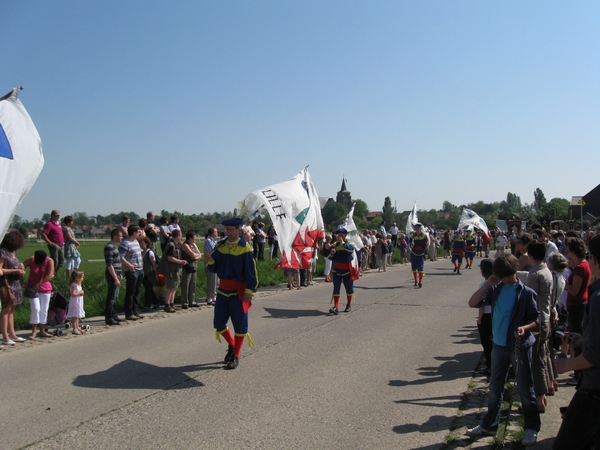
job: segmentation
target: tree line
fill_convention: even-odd
[[[516,215],[529,223],[539,222],[544,219],[567,221],[570,201],[562,198],[554,198],[547,202],[542,190],[538,188],[534,192],[534,200],[531,204],[523,203],[518,195],[508,192],[506,200],[491,203],[479,202],[457,206],[448,201],[444,201],[441,210],[418,210],[419,221],[427,225],[434,225],[439,229],[454,229],[458,225],[463,208],[467,208],[472,210],[485,220],[489,228],[494,228],[496,219],[510,220]],[[404,228],[408,216],[408,212],[399,212],[392,206],[392,202],[389,196],[384,199],[382,214],[371,221],[365,219],[370,212],[368,205],[362,199],[356,199],[353,218],[358,229],[377,228],[384,220],[389,228],[394,221],[400,229]],[[237,211],[189,214],[173,211],[161,210],[160,213],[155,212],[156,218],[155,222],[158,226],[161,215],[169,218],[173,215],[178,215],[181,228],[186,231],[192,230],[202,234],[210,227],[236,215]],[[140,217],[146,218],[146,213],[139,214],[132,211],[105,215],[89,215],[85,212],[72,213],[75,226],[107,226],[121,223],[123,215],[128,215],[133,223],[137,223]],[[346,218],[348,210],[345,206],[330,199],[322,210],[323,220],[328,231],[334,231]],[[15,214],[10,227],[18,230],[26,236],[33,229],[41,230],[50,217],[50,213],[44,213],[41,218],[27,221]],[[271,222],[268,215],[260,219],[268,226]]]

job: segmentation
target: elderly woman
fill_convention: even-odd
[[[196,244],[197,235],[195,231],[188,231],[186,234],[186,239],[181,247],[182,258],[188,263],[183,267],[181,286],[181,298],[182,308],[186,309],[189,307],[197,307],[200,305],[195,302],[197,271],[197,262],[202,256]]]
[[[24,272],[23,265],[19,262],[16,251],[22,248],[25,244],[23,235],[17,231],[13,231],[6,234],[0,244],[0,269],[2,273],[0,280],[1,285],[7,285],[15,299],[2,299],[2,310],[0,316],[0,325],[2,332],[2,345],[15,345],[15,342],[22,342],[26,340],[16,336],[14,328],[14,311],[15,307],[23,302],[21,282],[20,281]]]
[[[65,266],[66,270],[67,280],[69,280],[71,272],[75,269],[78,269],[81,262],[80,254],[78,250],[80,243],[76,240],[72,227],[74,220],[75,219],[69,215],[63,218],[63,233],[65,245],[64,249],[66,262]]]
[[[29,276],[26,285],[25,294],[29,300],[31,313],[30,318],[30,323],[32,327],[32,332],[28,339],[35,339],[38,325],[40,329],[39,337],[50,337],[51,335],[46,332],[45,325],[47,322],[48,311],[52,289],[52,285],[50,281],[54,275],[54,261],[47,256],[46,252],[38,249],[32,257],[25,260],[23,265],[25,269],[29,268]]]

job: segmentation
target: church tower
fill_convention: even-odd
[[[345,178],[343,178],[341,188],[341,190],[337,193],[336,202],[342,204],[349,210],[351,209],[352,205],[351,193],[347,190],[346,186],[346,182]]]

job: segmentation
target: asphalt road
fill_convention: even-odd
[[[245,345],[238,369],[225,372],[222,362],[227,344],[215,341],[211,307],[155,317],[119,327],[98,327],[86,336],[68,336],[0,352],[2,403],[0,414],[0,448],[78,448],[319,449],[433,449],[442,446],[480,356],[474,310],[469,309],[466,302],[481,280],[478,267],[456,276],[448,259],[427,263],[423,289],[413,289],[409,268],[395,266],[386,273],[369,273],[356,282],[356,297],[352,312],[333,316],[326,315],[333,285],[322,282],[299,291],[273,290],[261,293],[250,311],[250,333],[256,345],[251,348]]]

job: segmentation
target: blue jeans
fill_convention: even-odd
[[[528,347],[520,349],[518,367],[516,366],[515,351],[504,346],[500,346],[494,343],[492,351],[492,357],[491,376],[488,393],[488,411],[482,421],[481,426],[486,430],[497,430],[499,422],[505,384],[511,363],[517,372],[517,389],[522,405],[524,420],[524,428],[539,431],[540,427],[540,417],[534,390],[533,379],[531,368],[532,348]]]
[[[144,274],[142,270],[133,271],[125,271],[124,273],[126,280],[126,290],[124,302],[124,309],[126,317],[139,314],[138,307],[138,300],[143,280]]]
[[[115,286],[113,276],[107,271],[105,274],[108,289],[105,307],[105,320],[108,321],[116,316],[116,311],[115,306],[118,298],[119,292],[119,287]]]
[[[596,448],[600,448],[600,391],[595,391],[583,389],[576,390],[576,392],[569,405],[558,433],[553,444],[553,450],[571,450],[586,449],[593,445]]]

